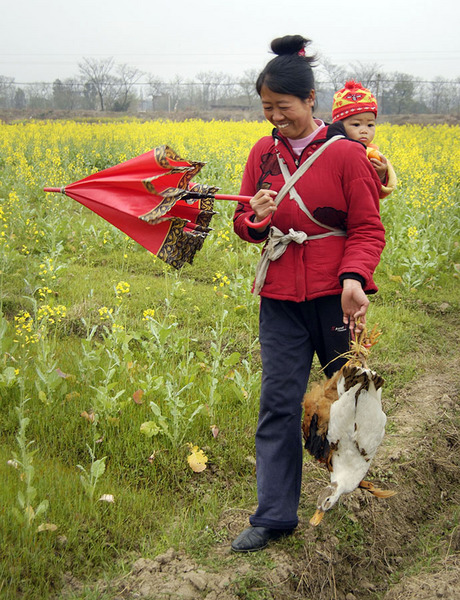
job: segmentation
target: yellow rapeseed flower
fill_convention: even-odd
[[[147,321],[154,318],[155,312],[155,310],[153,309],[147,309],[143,311],[143,321]]]

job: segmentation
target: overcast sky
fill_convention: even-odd
[[[79,75],[78,63],[85,57],[98,59],[113,57],[117,64],[127,64],[168,81],[176,75],[192,79],[201,71],[225,72],[236,77],[249,69],[260,70],[270,58],[269,45],[273,38],[287,34],[301,34],[313,40],[312,47],[320,56],[345,67],[355,62],[379,64],[385,73],[397,71],[411,74],[419,78],[429,80],[437,76],[453,79],[460,77],[460,0],[379,0],[371,2],[357,2],[330,0],[227,0],[106,0],[0,0],[1,11],[0,46],[0,75],[14,77],[16,82],[51,81]]]

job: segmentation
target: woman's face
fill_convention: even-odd
[[[263,85],[260,94],[264,114],[268,121],[276,127],[286,137],[292,139],[300,139],[306,137],[314,131],[317,127],[313,119],[313,109],[315,98],[315,92],[313,89],[308,99],[302,100],[296,96],[285,94],[281,94],[271,91],[267,86]]]

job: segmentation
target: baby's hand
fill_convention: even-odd
[[[380,159],[374,158],[369,159],[371,163],[375,169],[382,183],[385,183],[388,169],[387,159],[380,153]]]

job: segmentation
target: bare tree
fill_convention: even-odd
[[[450,98],[449,98],[451,90],[449,81],[443,77],[436,77],[426,88],[426,101],[432,113],[437,114],[447,112],[450,104]]]
[[[157,99],[165,95],[165,84],[162,79],[155,76],[151,75],[148,80],[148,94],[151,99],[152,103],[152,110],[155,110],[156,106]]]
[[[177,75],[169,83],[167,87],[168,93],[168,111],[171,112],[171,111],[175,112],[178,110],[180,101],[183,96],[182,88],[184,84],[181,76]]]
[[[73,110],[82,106],[82,84],[75,79],[69,78],[63,81],[56,79],[53,83],[53,106],[58,109]]]
[[[233,77],[225,73],[221,73],[221,77],[219,86],[218,91],[218,100],[226,102],[233,98],[238,90],[238,85],[234,81]]]
[[[243,76],[239,81],[238,85],[242,93],[247,100],[248,108],[251,108],[255,99],[256,99],[258,95],[256,89],[256,83],[259,73],[258,69],[251,69],[244,71]]]
[[[16,88],[15,95],[14,93],[13,107],[17,109],[24,109],[26,106],[26,96],[24,90],[21,88]]]
[[[196,75],[196,79],[201,83],[201,100],[204,108],[208,108],[211,106],[216,105],[219,101],[228,97],[232,87],[231,80],[228,75],[222,72],[206,71],[208,72],[201,72]]]
[[[14,78],[0,75],[0,107],[5,108],[11,108],[14,103],[15,89]]]
[[[455,114],[459,115],[460,113],[460,77],[458,77],[452,82],[452,86],[454,90],[453,97],[453,108],[452,112]]]
[[[343,87],[348,77],[347,72],[345,68],[341,66],[333,64],[331,61],[326,58],[322,60],[320,67],[321,72],[323,72],[327,83],[330,83],[333,89],[333,90],[337,91]]]
[[[412,75],[396,72],[386,76],[381,81],[380,89],[379,108],[380,112],[387,114],[400,114],[406,112],[414,112],[416,103],[415,96],[417,88],[415,79]]]
[[[117,67],[118,76],[117,80],[118,86],[113,108],[118,111],[127,111],[134,98],[134,94],[132,92],[134,86],[139,80],[142,77],[143,73],[135,67],[131,67],[126,64],[124,64]]]
[[[457,84],[452,80],[447,80],[445,87],[445,103],[440,112],[445,113],[453,114],[457,110],[458,112],[458,96],[457,98],[458,90],[458,79]]]
[[[187,79],[179,84],[180,101],[183,108],[203,108],[202,95],[202,87],[200,83],[192,79]]]
[[[196,78],[201,85],[201,104],[203,108],[208,109],[210,105],[211,101],[211,88],[214,75],[212,72],[201,72],[196,75]]]
[[[114,77],[111,72],[114,64],[114,59],[112,57],[104,59],[98,60],[91,58],[84,58],[82,63],[78,64],[84,83],[90,83],[96,91],[100,105],[100,110],[103,111],[106,109],[107,100],[112,93],[115,82]]]
[[[326,58],[323,58],[321,63],[319,66],[319,75],[316,79],[316,104],[324,110],[330,113],[332,105],[334,93],[342,88],[349,77],[346,70],[343,66],[337,65]],[[323,78],[324,82],[320,82]]]
[[[378,79],[378,75],[381,74],[382,66],[376,63],[364,63],[358,62],[351,65],[351,76],[358,82],[362,83],[363,86],[370,89],[376,93],[376,83]]]
[[[97,92],[95,86],[90,82],[85,82],[83,86],[83,107],[89,110],[97,110]]]
[[[27,89],[27,105],[31,108],[43,109],[44,108],[50,108],[52,105],[52,88],[51,84],[45,83],[37,83],[30,85]]]

